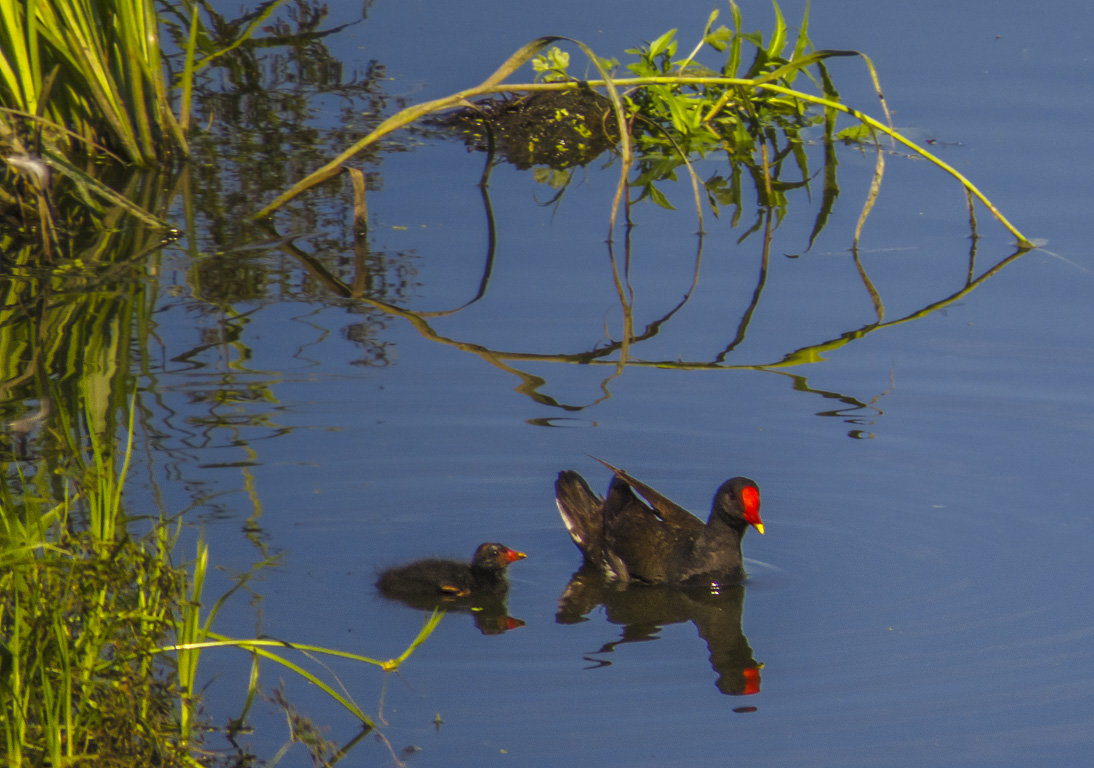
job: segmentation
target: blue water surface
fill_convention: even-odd
[[[620,369],[616,353],[586,365],[558,358],[592,351],[622,337],[622,312],[612,270],[627,254],[621,226],[609,253],[607,219],[618,168],[596,161],[553,206],[529,173],[500,165],[489,183],[498,244],[485,296],[461,312],[429,318],[428,332],[397,316],[340,302],[273,297],[235,308],[248,318],[193,318],[186,247],[168,253],[159,322],[164,365],[153,372],[167,434],[134,483],[201,522],[215,563],[240,571],[270,552],[282,558],[222,612],[222,632],[248,637],[255,632],[384,658],[398,654],[422,627],[423,613],[379,598],[371,585],[381,567],[426,556],[468,557],[480,541],[498,540],[529,554],[512,568],[509,614],[525,625],[501,634],[482,634],[468,615],[450,614],[395,676],[362,665],[331,664],[353,698],[377,719],[389,746],[371,737],[348,754],[349,764],[577,766],[1079,766],[1094,749],[1094,617],[1089,609],[1094,488],[1088,468],[1094,431],[1094,279],[1090,249],[1090,45],[1080,4],[817,2],[810,4],[810,35],[816,47],[864,50],[877,67],[895,123],[975,182],[1026,235],[1042,243],[962,295],[965,283],[1015,254],[1013,238],[980,206],[973,241],[962,188],[930,164],[895,151],[888,157],[883,193],[864,230],[859,259],[883,306],[879,312],[849,248],[873,169],[873,155],[841,149],[839,202],[818,242],[807,248],[820,190],[794,192],[765,264],[761,239],[707,213],[701,241],[685,183],[670,191],[676,212],[638,205],[628,253],[635,328],[659,321],[690,296]],[[749,572],[740,629],[761,668],[758,692],[724,694],[695,623],[667,623],[643,641],[617,644],[625,630],[598,609],[579,624],[557,623],[558,598],[581,561],[555,511],[552,484],[559,469],[574,468],[603,490],[609,475],[588,454],[615,462],[705,518],[713,490],[728,476],[744,473],[760,483],[767,534],[744,540]],[[362,22],[327,42],[351,70],[376,59],[388,67],[388,92],[417,102],[479,83],[521,44],[546,33],[571,36],[612,57],[675,26],[686,49],[697,40],[712,3],[396,3],[379,1]],[[487,257],[487,228],[477,183],[483,160],[456,143],[437,141],[383,159],[381,188],[369,193],[372,250],[409,253],[402,307],[424,312],[457,308],[477,294]],[[339,745],[356,733],[355,721],[324,695],[280,669],[262,672]],[[206,654],[208,713],[221,721],[238,713],[248,669],[244,656]],[[873,113],[878,107],[860,60],[833,63],[832,74],[847,101]],[[279,708],[262,700],[252,714],[254,751],[270,756],[286,738]],[[238,328],[235,343],[208,348],[181,366],[169,362],[198,345],[203,325]],[[266,396],[217,406],[214,429],[204,392],[232,381]],[[747,28],[770,30],[771,6],[740,2]],[[287,218],[280,226],[307,248],[311,232]],[[804,5],[783,4],[788,24],[798,24]],[[348,20],[360,7],[338,6],[331,21]],[[764,270],[762,293],[737,339]],[[699,165],[703,176],[719,169],[714,157]]]

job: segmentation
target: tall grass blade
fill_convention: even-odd
[[[191,15],[189,30],[186,43],[184,64],[181,79],[180,113],[178,122],[183,130],[188,130],[190,122],[194,76],[197,69],[195,61],[198,34],[200,29],[199,5],[194,3]]]

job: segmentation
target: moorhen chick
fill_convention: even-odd
[[[476,549],[470,564],[442,559],[426,559],[386,570],[380,574],[375,586],[387,597],[404,600],[438,599],[447,600],[503,595],[509,588],[504,573],[508,565],[527,556],[523,553],[513,550],[499,543],[488,542],[482,544]]]
[[[658,584],[702,585],[718,590],[721,585],[742,582],[746,576],[742,563],[741,540],[748,525],[754,526],[762,535],[764,528],[759,513],[760,499],[758,485],[748,478],[736,477],[724,482],[714,496],[709,520],[704,523],[650,487],[604,461],[595,459],[615,473],[606,498],[602,499],[591,491],[584,479],[575,471],[561,471],[555,484],[557,505],[568,532],[588,563],[612,580]],[[646,500],[648,505],[635,496],[635,490]]]

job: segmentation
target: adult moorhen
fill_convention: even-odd
[[[524,553],[513,550],[499,543],[486,542],[480,545],[476,550],[470,564],[441,559],[428,559],[389,569],[381,573],[375,585],[386,597],[404,600],[436,599],[447,600],[503,595],[509,589],[505,576],[505,570],[509,564],[526,557]]]
[[[724,482],[713,498],[711,515],[705,524],[649,486],[602,460],[595,459],[615,473],[606,498],[602,499],[591,491],[584,479],[574,471],[561,471],[555,484],[557,505],[570,536],[584,555],[586,562],[613,580],[662,584],[705,585],[716,591],[724,584],[742,582],[746,575],[742,565],[741,538],[750,524],[762,534],[764,529],[759,513],[760,499],[758,486],[751,479],[736,477]],[[647,501],[648,505],[635,496],[635,490]]]

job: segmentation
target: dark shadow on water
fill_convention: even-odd
[[[739,585],[725,587],[719,595],[705,590],[666,586],[624,585],[608,581],[595,569],[584,567],[573,575],[560,598],[556,621],[561,624],[573,624],[588,621],[588,614],[603,604],[608,621],[623,627],[620,638],[606,642],[596,651],[584,657],[596,668],[611,665],[611,661],[597,656],[614,652],[619,645],[655,640],[664,625],[692,622],[707,644],[711,666],[716,675],[715,687],[725,695],[748,695],[760,692],[762,663],[757,662],[741,626],[745,586]]]

